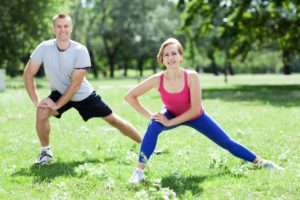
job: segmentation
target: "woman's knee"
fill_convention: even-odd
[[[163,127],[164,126],[160,123],[152,119],[149,124],[149,127],[153,128],[162,129]]]
[[[151,136],[155,135],[158,136],[163,130],[163,125],[158,122],[154,121],[156,120],[151,120],[151,121],[147,129],[145,136],[146,137],[151,135]]]

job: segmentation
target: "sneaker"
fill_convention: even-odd
[[[143,171],[142,169],[137,168],[134,172],[130,179],[129,178],[129,183],[137,184],[144,180],[144,176]]]
[[[261,166],[268,169],[273,169],[281,171],[282,171],[286,170],[282,167],[269,160],[262,160],[264,159],[260,160],[257,164],[259,166]]]
[[[39,157],[35,162],[35,164],[43,165],[46,164],[50,163],[53,159],[53,156],[46,152],[47,151],[42,151]]]
[[[158,149],[155,149],[153,153],[157,155],[159,155],[163,153],[164,152]]]

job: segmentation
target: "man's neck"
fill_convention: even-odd
[[[59,51],[66,51],[69,47],[71,43],[71,41],[70,40],[64,41],[60,41],[56,40],[56,44]]]

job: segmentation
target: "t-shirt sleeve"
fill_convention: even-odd
[[[89,53],[86,47],[82,47],[84,48],[80,48],[75,64],[74,68],[76,69],[80,69],[87,68],[91,67],[91,62]]]
[[[43,41],[42,43],[39,44],[33,52],[30,57],[33,60],[39,64],[42,64],[43,60],[43,56],[44,48],[45,45]]]

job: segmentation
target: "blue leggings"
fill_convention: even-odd
[[[144,137],[141,146],[139,157],[139,162],[146,163],[150,158],[156,146],[159,134],[163,131],[172,129],[181,125],[185,125],[193,128],[200,132],[210,139],[218,145],[227,150],[235,156],[250,162],[252,162],[256,159],[256,155],[250,151],[245,147],[232,140],[218,124],[204,112],[203,112],[201,116],[197,118],[183,123],[175,126],[167,127],[163,126],[161,123],[151,120]],[[164,114],[169,120],[175,117],[165,109]]]

